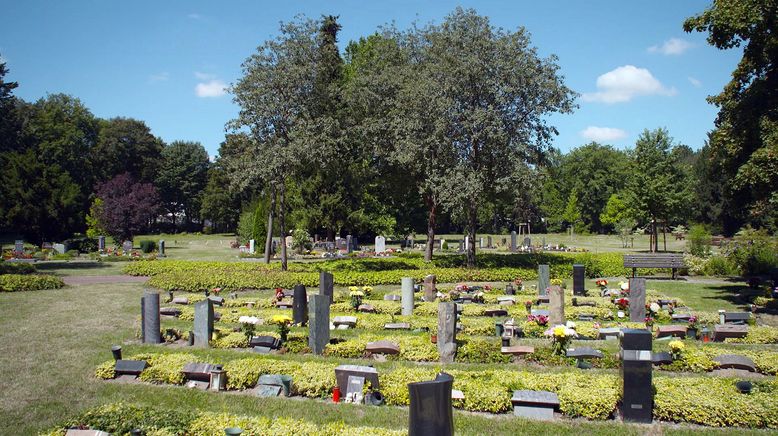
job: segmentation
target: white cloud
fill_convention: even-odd
[[[153,74],[149,76],[149,81],[153,83],[169,80],[170,76],[171,75],[167,72],[163,72],[159,73]]]
[[[213,79],[206,82],[202,82],[197,84],[195,88],[195,92],[198,97],[219,97],[225,95],[227,86],[223,81],[217,79]]]
[[[655,45],[648,48],[648,52],[653,53],[660,53],[664,55],[680,55],[695,45],[683,39],[676,38],[672,38],[667,40],[661,45]]]
[[[689,81],[693,86],[698,88],[702,86],[702,82],[699,80],[693,77],[689,76],[688,79]]]
[[[582,100],[590,102],[601,102],[610,104],[630,101],[634,97],[648,95],[661,95],[670,96],[675,95],[677,91],[673,88],[668,88],[663,85],[653,76],[649,70],[631,65],[624,65],[597,77],[596,85],[599,92],[589,93],[583,93]]]
[[[615,141],[626,138],[628,135],[626,131],[617,128],[605,127],[589,126],[580,132],[580,136],[591,141],[600,142],[606,142]]]

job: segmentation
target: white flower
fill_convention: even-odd
[[[651,312],[658,313],[660,309],[660,307],[657,303],[653,302],[655,303],[651,303],[650,308]]]
[[[576,328],[576,324],[572,321],[567,321],[566,323],[566,327],[570,329],[574,329]]]
[[[239,317],[239,323],[244,324],[251,324],[256,325],[259,321],[260,320],[256,317],[250,316],[243,316]]]
[[[629,283],[625,282],[621,282],[620,285],[621,289],[625,291],[629,289]]]

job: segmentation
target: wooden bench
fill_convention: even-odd
[[[672,278],[675,279],[677,269],[685,267],[682,254],[672,253],[662,253],[660,254],[630,254],[624,255],[624,267],[632,268],[633,273],[633,277],[636,277],[636,268],[668,268],[672,269]]]

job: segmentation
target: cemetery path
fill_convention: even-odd
[[[135,283],[148,281],[149,277],[143,276],[110,275],[97,275],[93,276],[71,276],[61,277],[66,285],[82,285],[110,283]]]

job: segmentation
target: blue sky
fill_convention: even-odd
[[[550,120],[560,132],[553,145],[565,151],[594,140],[624,148],[632,147],[641,130],[666,127],[677,141],[698,150],[703,144],[717,112],[704,98],[721,90],[741,56],[740,50],[719,51],[707,45],[703,34],[685,34],[682,29],[682,20],[707,8],[708,0],[634,2],[616,1],[400,1],[390,2],[340,1],[317,2],[309,1],[260,2],[246,1],[43,1],[33,0],[13,2],[2,0],[4,15],[0,29],[0,52],[10,71],[6,79],[20,82],[15,94],[31,102],[50,93],[64,92],[80,98],[97,117],[125,116],[143,120],[163,141],[192,140],[201,142],[212,156],[224,138],[224,124],[236,115],[237,108],[222,88],[240,78],[240,64],[265,40],[277,35],[279,21],[288,21],[300,13],[315,18],[327,13],[341,16],[340,46],[376,30],[378,26],[393,21],[402,29],[412,22],[438,22],[457,6],[470,7],[491,18],[493,24],[510,30],[524,25],[532,34],[532,41],[542,56],[556,55],[567,85],[581,94],[578,109],[571,115],[553,115]]]

